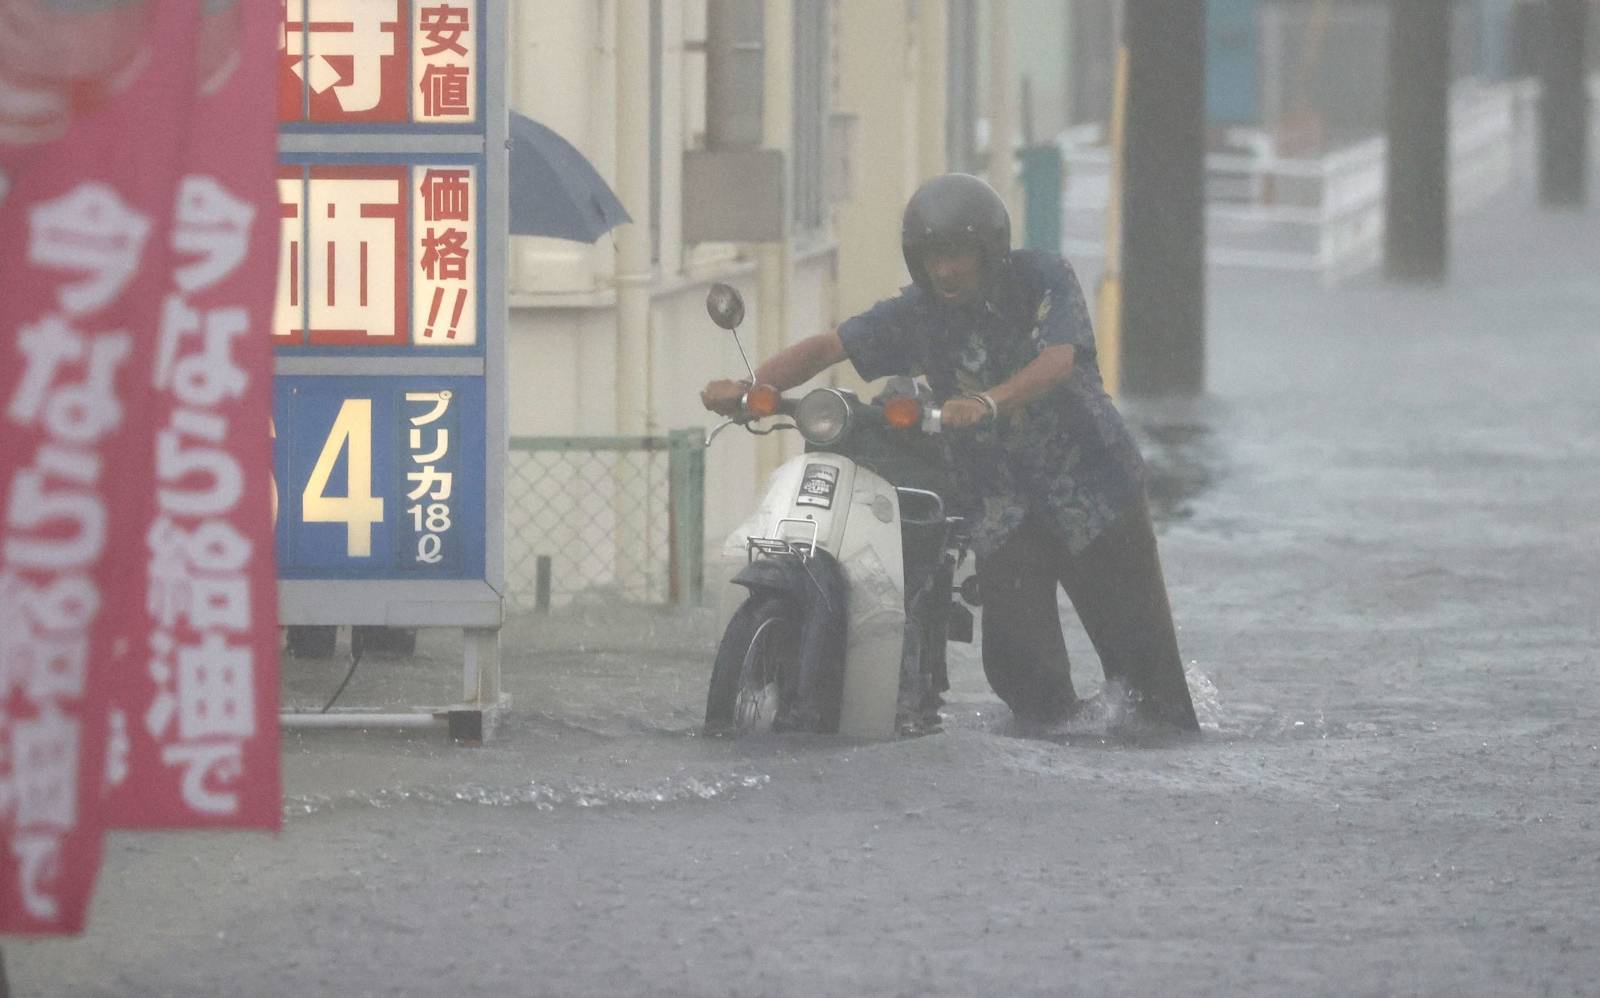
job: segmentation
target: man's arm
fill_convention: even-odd
[[[989,394],[1003,414],[1044,396],[1067,380],[1074,369],[1076,348],[1069,344],[1057,344],[1045,348],[1030,362],[1013,376],[990,390]]]
[[[758,383],[770,385],[782,392],[804,383],[845,358],[846,354],[836,329],[800,341],[780,351],[756,367],[755,373]]]
[[[1068,380],[1074,369],[1078,349],[1094,351],[1095,345],[1087,304],[1075,274],[1064,259],[1049,255],[1024,253],[1027,274],[1041,289],[1035,334],[1044,345],[1032,361],[1004,382],[990,388],[987,394],[994,401],[997,416],[1020,408],[1040,398]],[[988,414],[988,406],[975,399],[953,399],[954,420],[949,405],[944,409],[945,425],[957,428],[981,422]]]
[[[1036,357],[1009,379],[990,389],[988,394],[995,403],[998,415],[1003,415],[1046,395],[1069,378],[1074,368],[1076,348],[1069,344],[1057,344],[1045,348]],[[957,429],[978,424],[989,415],[987,406],[975,399],[957,397],[948,401],[943,409],[942,419],[946,428]]]
[[[845,358],[846,354],[837,331],[833,330],[804,339],[776,353],[758,366],[755,373],[758,382],[784,391],[804,383]],[[717,380],[709,383],[701,393],[704,408],[723,415],[737,415],[741,399],[750,386],[746,380]]]

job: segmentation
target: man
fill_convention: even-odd
[[[1047,724],[1067,718],[1078,710],[1057,608],[1057,585],[1064,587],[1101,660],[1107,681],[1125,690],[1138,715],[1183,730],[1199,730],[1184,675],[1144,492],[1144,467],[1135,443],[1102,386],[1087,309],[1077,279],[1058,255],[1010,250],[1010,216],[996,192],[976,176],[948,174],[923,183],[907,204],[902,225],[902,249],[913,284],[831,331],[801,341],[771,357],[756,372],[757,380],[785,391],[847,358],[867,381],[890,375],[923,374],[941,402],[951,468],[968,497],[983,605],[981,637],[983,669],[992,687],[1020,719]],[[714,380],[701,393],[706,408],[726,415],[736,413],[748,383]]]

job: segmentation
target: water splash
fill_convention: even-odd
[[[602,783],[576,781],[559,785],[537,781],[510,787],[469,784],[451,788],[392,788],[373,791],[352,791],[336,795],[300,795],[284,797],[284,815],[291,818],[319,814],[350,806],[382,809],[403,804],[529,807],[545,812],[567,807],[590,809],[617,806],[656,806],[679,803],[732,799],[739,791],[757,789],[770,783],[771,777],[764,774],[733,775],[722,777],[667,780],[641,787],[617,787]]]
[[[1218,732],[1221,728],[1223,717],[1221,698],[1219,689],[1209,676],[1200,670],[1198,662],[1191,661],[1185,671],[1185,678],[1201,729],[1206,732]]]

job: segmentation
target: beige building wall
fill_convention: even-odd
[[[511,434],[577,436],[639,432],[656,434],[715,422],[699,407],[698,389],[712,377],[739,377],[745,372],[730,336],[715,328],[704,314],[704,295],[714,281],[732,282],[746,297],[747,320],[740,334],[753,359],[825,329],[897,291],[909,281],[900,250],[899,225],[904,203],[921,181],[945,170],[951,21],[946,0],[765,0],[768,51],[782,51],[786,65],[769,64],[764,85],[770,109],[765,142],[787,152],[793,65],[792,21],[796,4],[825,4],[830,16],[831,157],[847,180],[823,230],[795,235],[781,248],[713,243],[690,245],[682,241],[683,153],[702,146],[706,127],[706,0],[662,0],[659,161],[660,238],[649,290],[647,349],[638,352],[647,371],[618,372],[619,344],[639,342],[619,329],[617,247],[623,229],[591,245],[514,236],[510,253],[509,412]],[[647,142],[647,137],[619,130],[618,18],[649,17],[649,0],[532,0],[511,4],[510,107],[550,126],[573,143],[617,190],[619,162],[629,161],[623,143]],[[707,540],[713,551],[754,505],[766,471],[802,446],[797,434],[785,434],[777,445],[730,430],[707,453]],[[822,380],[858,386],[846,364]],[[626,205],[641,226],[650,224],[650,204]],[[1040,9],[1030,0],[1015,0],[1023,22]],[[618,399],[619,392],[644,393],[645,399]]]
[[[851,198],[836,210],[839,239],[839,308],[841,317],[849,316],[898,291],[909,281],[900,249],[900,221],[904,203],[935,161],[942,166],[943,88],[942,59],[922,60],[921,36],[942,39],[943,3],[922,0],[915,4],[872,2],[843,3],[839,11],[839,112],[854,116]],[[937,128],[938,158],[923,158],[924,132]],[[937,104],[938,114],[922,113],[926,104]]]
[[[761,302],[757,246],[681,243],[682,152],[699,144],[705,130],[705,55],[697,48],[705,36],[706,0],[662,0],[663,41],[661,85],[660,244],[651,290],[645,433],[711,426],[715,419],[699,406],[698,389],[712,377],[741,377],[745,371],[731,337],[713,325],[704,312],[705,291],[718,280],[733,283],[745,296],[748,318],[740,332],[755,363],[758,343],[775,347],[831,327],[837,320],[837,249],[832,232],[813,235],[784,255],[788,267],[786,308],[776,317]],[[508,409],[511,435],[605,436],[617,434],[628,402],[617,398],[618,319],[614,236],[589,244],[513,236],[509,274]],[[614,190],[618,182],[617,73],[617,18],[649,10],[640,0],[543,0],[512,4],[510,106],[558,131],[589,158]],[[707,540],[713,551],[755,504],[760,473],[757,438],[729,430],[707,454]],[[650,205],[628,205],[636,224],[649,224]],[[904,23],[904,4],[874,2],[861,5],[896,10]],[[778,457],[798,451],[798,439],[786,439]],[[765,0],[785,16],[791,0]],[[762,330],[763,315],[780,329]]]

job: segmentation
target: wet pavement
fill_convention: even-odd
[[[967,648],[956,648],[944,733],[880,745],[792,735],[733,742],[698,737],[716,615],[584,607],[508,626],[505,674],[516,706],[489,747],[453,750],[432,733],[326,732],[286,735],[284,833],[114,835],[88,933],[82,940],[4,944],[14,990],[21,995],[926,995],[1017,994],[1584,995],[1600,980],[1600,499],[1600,212],[1544,215],[1521,188],[1457,223],[1450,286],[1436,291],[1388,287],[1374,277],[1330,291],[1308,279],[1217,269],[1210,280],[1209,396],[1194,402],[1128,405],[1153,469],[1162,553],[1204,737],[1196,743],[1147,744],[1109,737],[1101,720],[1043,733],[1016,729]],[[343,697],[361,705],[449,701],[458,677],[457,638],[427,633],[416,658],[364,662]],[[343,678],[343,661],[287,662],[286,697],[318,706]],[[1081,693],[1093,692],[1099,668],[1069,612],[1067,631]]]

